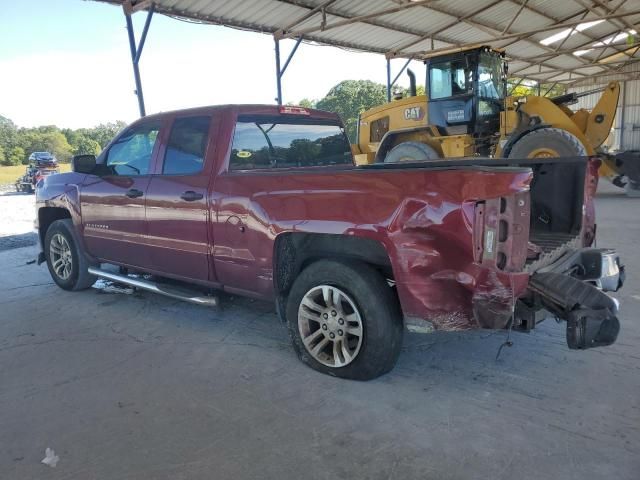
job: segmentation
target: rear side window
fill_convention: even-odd
[[[210,120],[210,116],[199,116],[197,117],[176,118],[173,123],[166,150],[163,165],[163,174],[192,174],[200,172],[203,167],[205,152],[207,143]]]
[[[305,123],[301,124],[287,123],[275,123],[271,121],[258,120],[254,121],[241,119],[236,125],[233,141],[230,162],[230,170],[247,170],[259,168],[278,168],[352,164],[352,157],[349,143],[342,127],[335,125]]]

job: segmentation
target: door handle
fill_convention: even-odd
[[[199,200],[203,198],[203,194],[193,191],[186,191],[181,194],[180,198],[186,201],[194,201]]]
[[[131,198],[137,198],[143,196],[144,194],[142,191],[134,188],[130,189],[124,194],[128,197]]]

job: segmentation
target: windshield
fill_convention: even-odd
[[[478,69],[478,96],[485,98],[502,99],[504,96],[504,84],[502,80],[502,74],[503,70],[501,57],[497,55],[482,53],[480,57],[480,63]]]

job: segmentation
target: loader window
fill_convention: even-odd
[[[281,120],[279,124],[269,120],[252,119],[245,121],[241,118],[237,123],[234,135],[230,161],[230,170],[243,170],[271,168],[303,167],[329,165],[348,164],[353,164],[350,146],[343,128],[337,125],[305,123],[286,123]]]
[[[437,99],[451,97],[457,95],[469,93],[471,84],[469,71],[465,71],[465,66],[463,62],[451,61],[432,65],[429,70],[430,75],[429,79],[430,99]]]
[[[504,84],[502,80],[503,70],[502,59],[494,55],[482,54],[480,58],[480,63],[478,69],[478,96],[483,98],[502,99],[504,96]]]

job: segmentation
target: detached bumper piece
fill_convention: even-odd
[[[609,296],[595,285],[562,273],[547,272],[534,274],[531,278],[529,289],[538,294],[545,308],[557,316],[567,321],[566,340],[570,349],[584,349],[610,345],[614,343],[621,327],[617,315],[619,306],[617,300]]]
[[[617,253],[610,249],[582,248],[569,253],[553,264],[540,270],[530,278],[529,290],[535,294],[539,303],[548,311],[567,322],[566,339],[570,349],[585,349],[614,344],[620,329],[620,324],[617,316],[619,308],[618,301],[604,292],[609,291],[616,291],[622,287],[625,279],[625,271]]]

